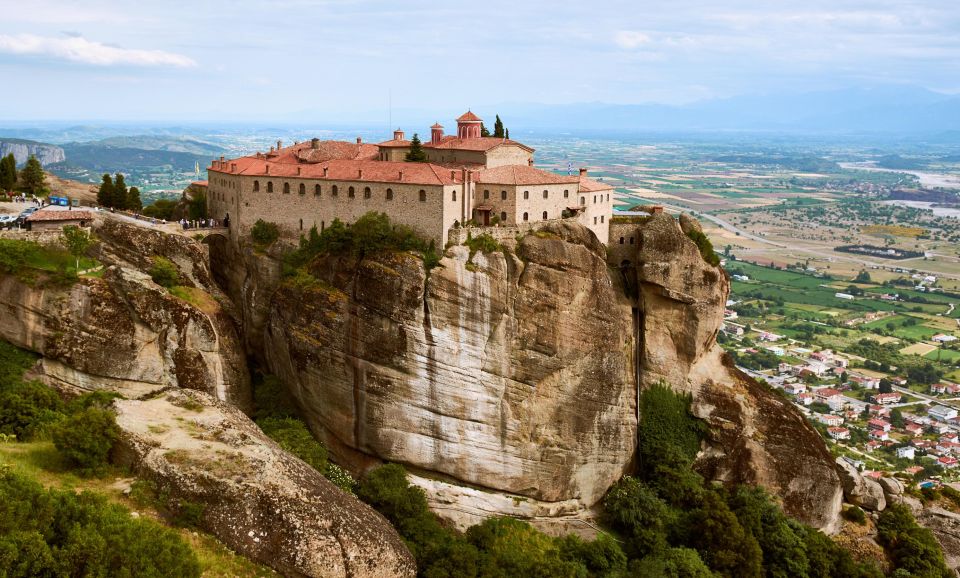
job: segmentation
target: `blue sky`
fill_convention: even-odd
[[[836,0],[776,1],[708,0],[554,2],[490,0],[476,2],[320,0],[201,2],[0,0],[0,77],[17,82],[0,90],[0,118],[7,120],[54,119],[144,120],[295,119],[299,114],[328,119],[355,117],[371,111],[382,111],[391,96],[394,108],[449,111],[512,102],[680,103],[744,94],[816,90],[883,84],[909,84],[949,93],[960,93],[960,13],[955,0]]]

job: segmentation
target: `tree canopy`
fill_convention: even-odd
[[[406,155],[405,160],[408,162],[427,162],[427,156],[423,148],[420,140],[418,134],[415,133],[412,138],[409,152]]]

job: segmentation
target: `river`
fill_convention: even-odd
[[[934,215],[940,217],[951,217],[960,219],[960,208],[946,207],[933,207],[934,203],[922,201],[898,200],[886,200],[881,203],[886,204],[923,209],[927,209],[932,210]]]
[[[950,188],[960,188],[960,175],[953,174],[937,173],[913,170],[890,169],[878,167],[872,162],[848,162],[844,163],[838,163],[841,168],[848,169],[870,171],[901,173],[914,175],[919,179],[921,186],[933,188],[939,187]]]

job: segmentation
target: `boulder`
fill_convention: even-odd
[[[114,402],[121,434],[116,458],[143,478],[155,482],[159,495],[169,496],[169,506],[175,510],[182,503],[202,504],[200,525],[238,553],[268,565],[284,575],[332,578],[376,578],[413,577],[416,573],[415,562],[389,521],[353,496],[343,492],[307,464],[282,450],[240,411],[201,392],[173,389],[143,400],[118,400]]]
[[[702,226],[698,220],[686,213],[679,213],[678,220],[682,231],[685,235],[689,235],[691,231],[702,232]]]
[[[916,518],[919,524],[931,530],[943,550],[946,565],[956,572],[960,573],[960,515],[937,507],[925,508]]]
[[[902,482],[896,478],[888,477],[882,477],[879,481],[885,495],[888,499],[891,497],[898,497],[904,494],[905,489]]]
[[[856,468],[841,457],[836,459],[837,469],[846,499],[850,503],[871,511],[882,511],[887,506],[883,488],[880,483],[868,478],[863,477]]]

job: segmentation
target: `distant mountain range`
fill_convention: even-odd
[[[574,131],[587,130],[640,131],[778,131],[822,133],[876,132],[945,134],[960,132],[960,96],[948,95],[914,87],[888,87],[864,88],[817,92],[743,96],[699,102],[686,105],[584,103],[564,105],[514,104],[508,103],[488,108],[497,111],[509,126],[537,129],[550,128]],[[950,134],[950,140],[956,139],[959,134]]]

